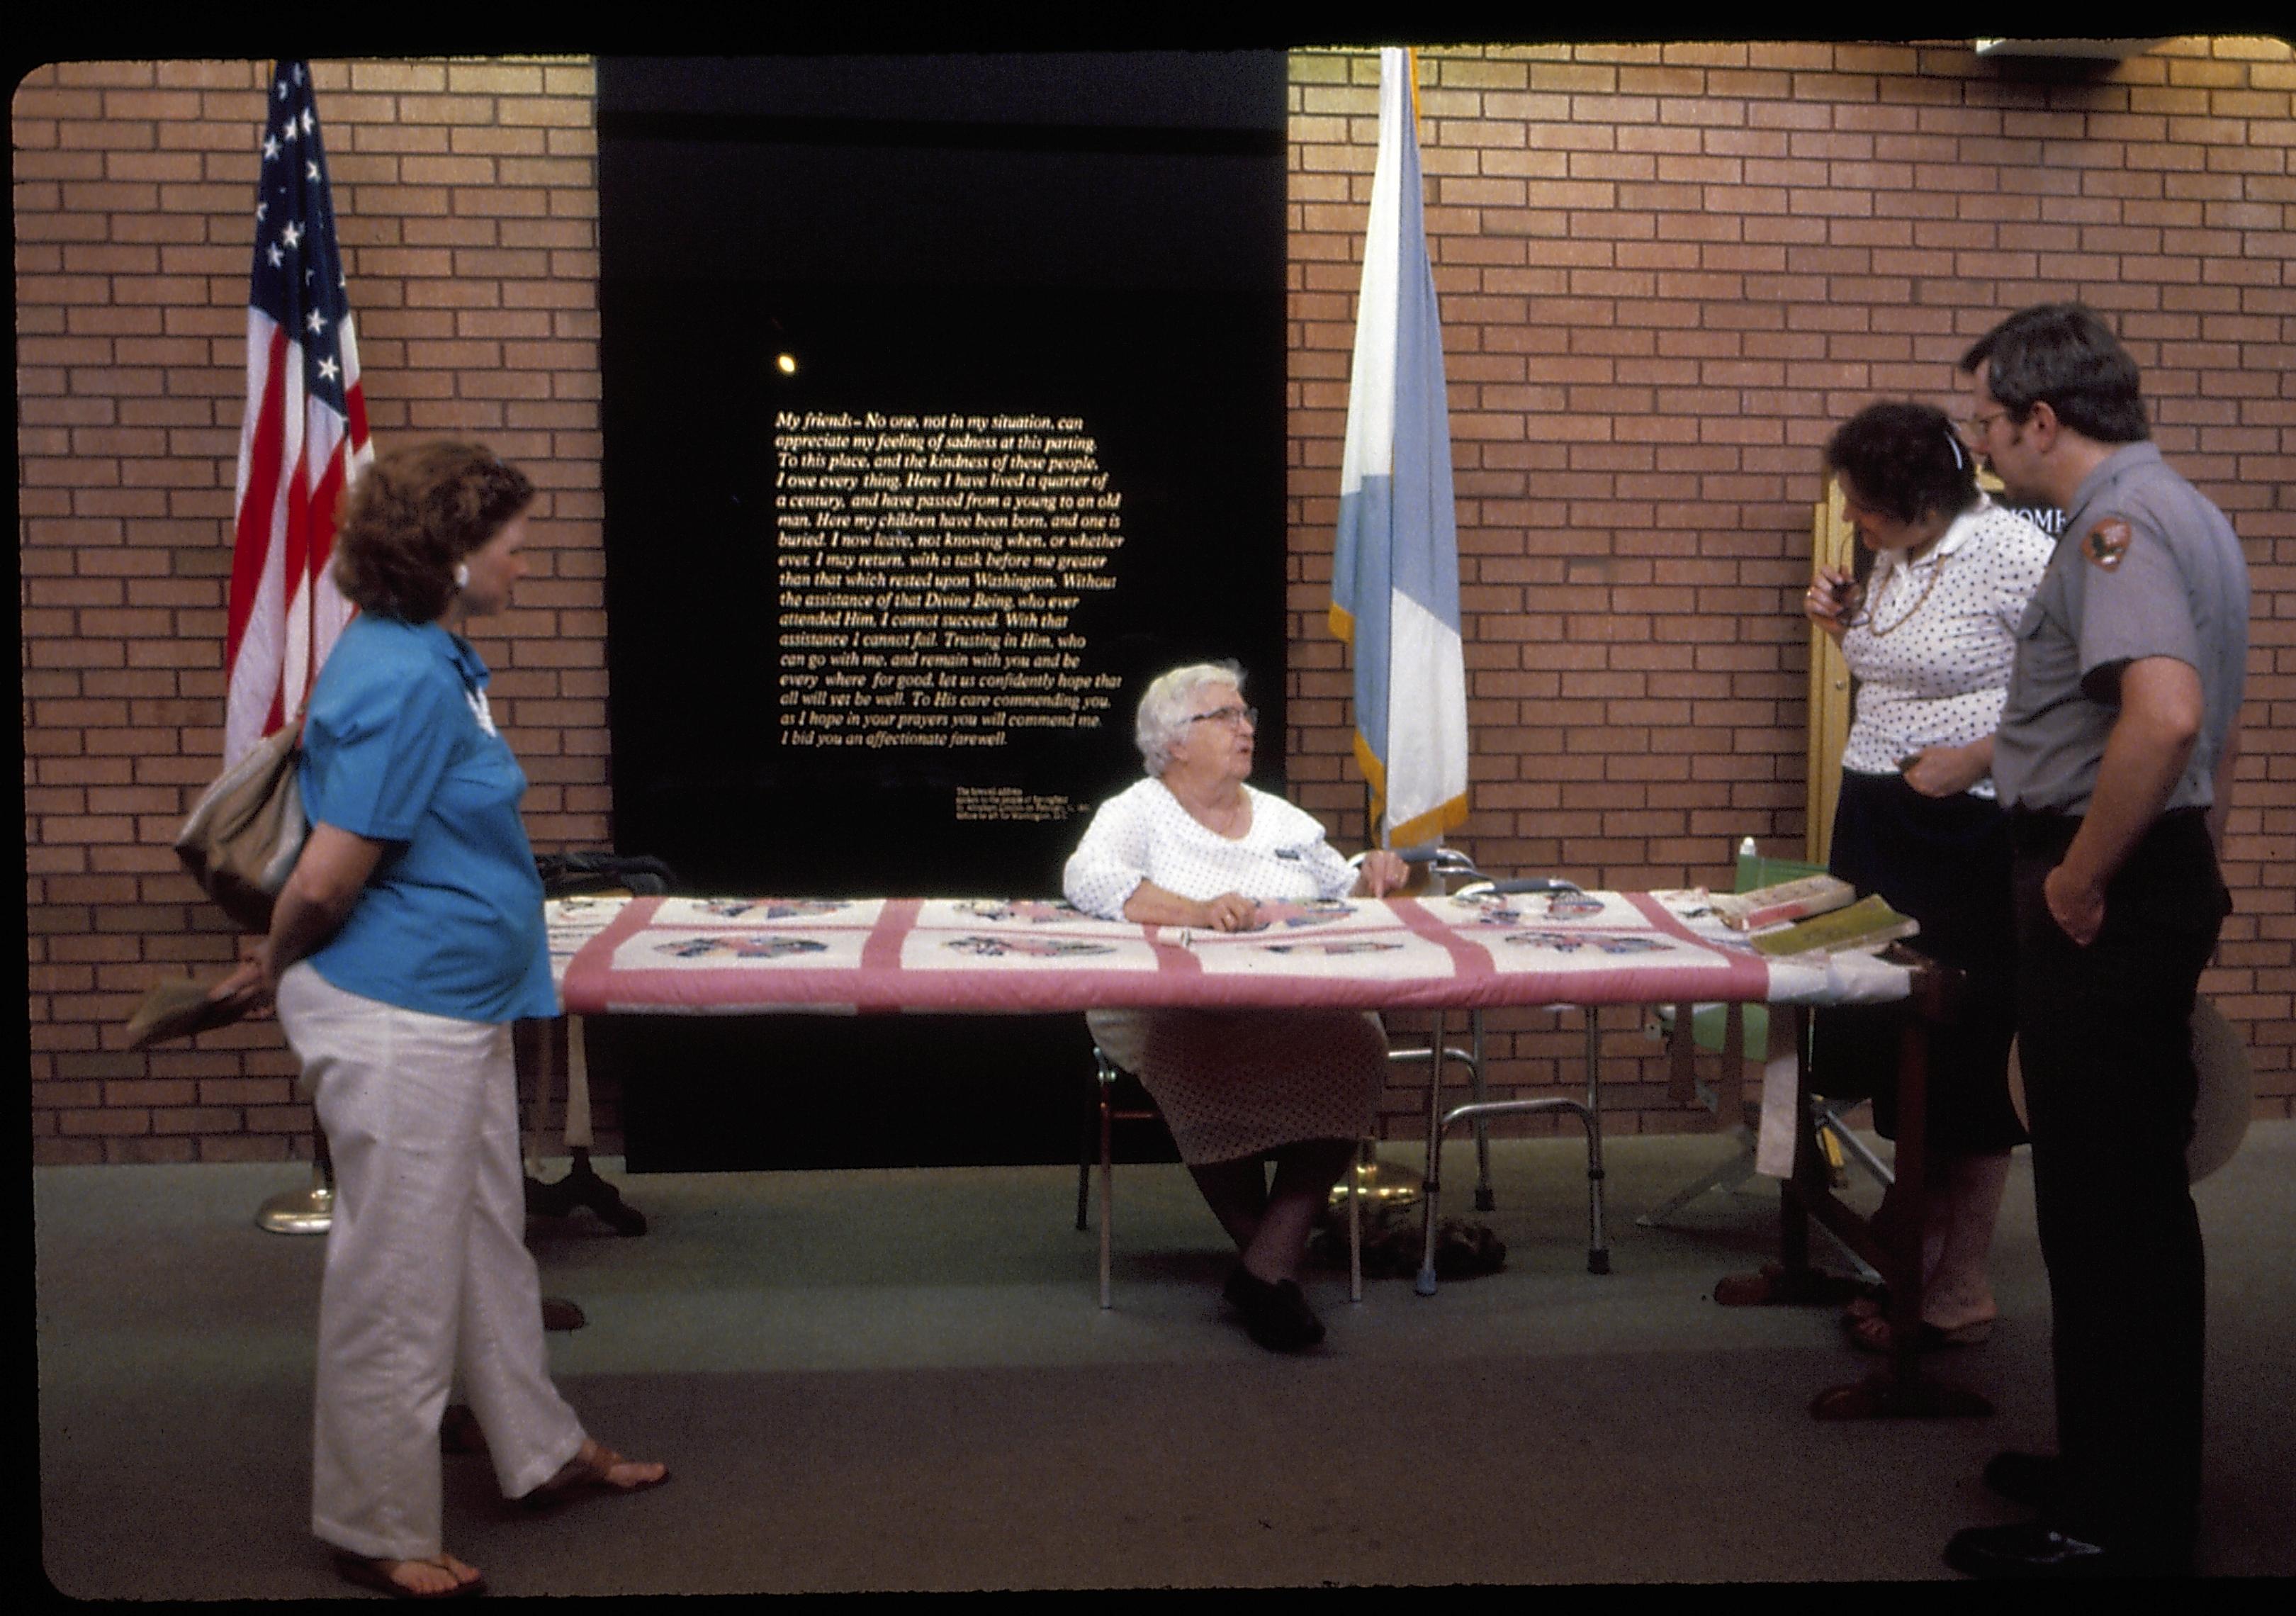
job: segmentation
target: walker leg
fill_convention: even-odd
[[[1434,1261],[1436,1241],[1437,1214],[1439,1188],[1438,1180],[1431,1169],[1426,1180],[1424,1192],[1427,1213],[1423,1235],[1422,1264],[1414,1278],[1414,1292],[1422,1297],[1431,1297],[1438,1292],[1438,1281]],[[1438,1149],[1431,1153],[1432,1157],[1439,1157],[1439,1143]]]
[[[1423,1261],[1414,1281],[1414,1292],[1421,1296],[1433,1296],[1438,1289],[1434,1264],[1439,1194],[1439,1162],[1443,1128],[1441,1094],[1445,1030],[1443,1013],[1438,1009],[1432,1018],[1427,1155],[1423,1208]]]
[[[1491,1176],[1488,1124],[1480,1116],[1474,1125],[1478,1165],[1478,1179],[1474,1200],[1478,1211],[1488,1212],[1496,1208]],[[1483,1011],[1478,1006],[1470,1012],[1470,1037],[1472,1091],[1473,1103],[1480,1104],[1487,1101],[1484,1062]]]
[[[1603,1165],[1600,1117],[1600,1044],[1598,1013],[1593,1005],[1586,1009],[1587,1080],[1585,1122],[1588,1153],[1590,1239],[1588,1272],[1601,1276],[1611,1271],[1603,1220],[1605,1172]]]

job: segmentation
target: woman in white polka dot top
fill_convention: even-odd
[[[1372,1121],[1387,1067],[1387,1045],[1377,1018],[1351,1011],[1094,1011],[1086,1018],[1101,1050],[1142,1081],[1160,1107],[1197,1183],[1241,1254],[1224,1290],[1255,1341],[1274,1350],[1297,1350],[1320,1342],[1324,1332],[1296,1280],[1316,1217]],[[1142,697],[1135,729],[1148,777],[1102,805],[1064,870],[1068,901],[1093,915],[1157,925],[1232,931],[1255,929],[1262,902],[1382,895],[1402,885],[1408,872],[1392,851],[1376,849],[1355,870],[1330,847],[1316,820],[1283,800],[1250,788],[1256,713],[1241,701],[1242,672],[1233,664],[1197,664],[1162,675]]]
[[[1985,1266],[2013,1148],[2026,1137],[2008,1096],[2005,1065],[2015,1026],[2007,821],[1996,801],[1988,769],[2021,618],[2052,554],[2052,540],[2025,519],[1994,506],[1976,487],[1974,459],[1943,412],[1924,404],[1875,403],[1840,427],[1826,447],[1825,464],[1840,480],[1847,516],[1876,561],[1866,584],[1823,568],[1803,600],[1805,615],[1840,644],[1858,686],[1831,844],[1832,872],[1921,922],[1917,947],[1967,975],[1968,1005],[1957,1024],[1932,1029],[1926,1124],[1930,1167],[1922,1345],[1974,1343],[1989,1334],[1997,1311]],[[1814,1040],[1815,1086],[1831,1097],[1873,1094],[1880,1131],[1895,1136],[1896,1020],[1890,1011],[1866,1007],[1820,1013]],[[1891,1349],[1890,1325],[1870,1300],[1846,1315],[1853,1344],[1874,1352]]]

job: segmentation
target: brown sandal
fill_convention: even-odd
[[[1886,1317],[1889,1304],[1888,1292],[1885,1285],[1875,1284],[1863,1288],[1860,1293],[1848,1301],[1841,1311],[1840,1321],[1844,1330],[1854,1330],[1860,1327],[1864,1320]]]
[[[669,1481],[668,1468],[657,1463],[632,1461],[586,1436],[578,1454],[554,1476],[520,1500],[528,1509],[551,1509],[590,1492],[627,1494],[650,1489]],[[653,1472],[650,1474],[616,1480],[617,1471]]]
[[[1948,1329],[1922,1320],[1916,1326],[1913,1343],[1915,1353],[1927,1353],[1947,1349],[1980,1344],[1990,1338],[1997,1321],[1988,1318]],[[1858,1319],[1848,1331],[1849,1342],[1858,1350],[1885,1357],[1896,1350],[1895,1329],[1885,1315]]]
[[[488,1592],[483,1578],[472,1567],[472,1576],[467,1580],[461,1579],[445,1554],[412,1561],[366,1557],[339,1549],[332,1554],[337,1572],[343,1581],[379,1591],[394,1597],[411,1600],[432,1600],[480,1595]],[[413,1563],[431,1565],[458,1577],[453,1586],[435,1590],[421,1590],[398,1581],[390,1574],[391,1568]]]

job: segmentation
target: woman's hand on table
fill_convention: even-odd
[[[1266,923],[1259,919],[1259,905],[1254,900],[1229,891],[1199,904],[1200,917],[1191,923],[1205,929],[1230,931],[1255,930]]]
[[[1356,896],[1380,898],[1407,885],[1410,879],[1410,868],[1398,855],[1388,848],[1370,850],[1363,858],[1354,892]]]
[[[1191,899],[1143,879],[1136,884],[1120,909],[1121,917],[1136,923],[1165,927],[1226,931],[1254,930],[1262,924],[1257,902],[1231,891],[1208,900]]]
[[[1804,615],[1838,644],[1862,601],[1863,590],[1844,570],[1831,567],[1821,567],[1803,598]]]

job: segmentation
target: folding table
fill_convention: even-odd
[[[1655,892],[1564,892],[1332,900],[1263,905],[1267,924],[1250,932],[1226,933],[1097,920],[1055,900],[1002,898],[577,898],[548,904],[554,971],[567,1014],[1070,1013],[1098,1007],[1326,1007],[1382,1011],[1724,1002],[1799,1005],[1898,1000],[1916,993],[1916,971],[1864,955],[1767,960],[1718,922],[1697,890]],[[1590,1246],[1602,1250],[1599,1063],[1589,1039]],[[1879,1250],[1896,1308],[1918,1303],[1919,1264]],[[1439,1054],[1431,1085],[1431,1167],[1442,1128]],[[1898,1382],[1914,1383],[1918,1366],[1908,1351],[1895,1363]]]

